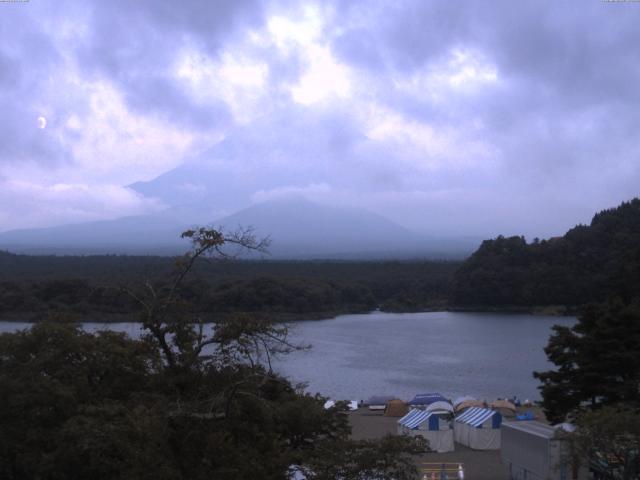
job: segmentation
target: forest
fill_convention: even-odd
[[[193,274],[181,287],[183,296],[193,302],[202,313],[221,315],[237,312],[269,314],[278,319],[302,319],[319,318],[344,313],[366,312],[378,308],[388,311],[414,311],[442,308],[446,305],[449,286],[459,262],[433,261],[338,261],[200,260],[194,268]],[[59,315],[76,320],[116,321],[129,317],[137,308],[126,291],[132,285],[148,282],[155,283],[171,272],[175,261],[169,257],[119,256],[38,256],[16,255],[5,252],[0,254],[0,316],[5,319],[40,320]]]
[[[343,313],[367,312],[379,308],[384,311],[399,312],[452,309],[538,310],[554,306],[554,313],[574,313],[590,302],[601,302],[613,296],[629,302],[640,290],[640,199],[635,199],[596,214],[590,225],[578,225],[561,237],[528,242],[521,236],[488,239],[464,262],[417,259],[402,261],[290,261],[219,259],[214,261],[200,260],[194,267],[192,276],[181,285],[183,297],[191,301],[200,314],[225,315],[238,312],[267,314],[278,320],[323,318]],[[173,270],[174,258],[153,256],[31,256],[0,252],[0,314],[3,319],[42,320],[52,316],[80,320],[115,321],[130,317],[136,308],[126,290],[132,285],[157,282]]]
[[[577,308],[592,302],[602,302],[613,296],[628,302],[640,293],[640,199],[636,198],[615,208],[602,211],[596,214],[589,225],[578,225],[563,236],[544,240],[534,239],[530,244],[522,237],[500,237],[484,241],[476,252],[462,264],[455,274],[451,286],[449,300],[452,305],[462,306],[497,307],[549,306],[554,305]]]

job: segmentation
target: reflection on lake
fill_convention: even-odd
[[[369,314],[340,316],[334,319],[291,323],[290,328],[294,342],[312,344],[311,351],[295,352],[276,361],[274,367],[295,382],[308,381],[310,391],[337,398],[364,399],[375,394],[397,395],[401,398],[411,398],[415,393],[437,391],[449,397],[468,394],[487,399],[516,395],[522,398],[538,399],[537,382],[532,376],[532,370],[544,370],[550,367],[543,350],[554,324],[573,325],[575,318],[508,314],[439,312],[404,314],[374,312]],[[140,335],[140,323],[84,323],[84,328],[89,331],[107,328],[136,336]],[[29,327],[29,323],[13,322],[0,322],[0,333]]]

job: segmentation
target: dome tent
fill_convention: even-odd
[[[494,401],[489,404],[489,408],[490,408],[499,412],[504,416],[512,417],[515,416],[517,409],[515,405],[511,401],[503,399],[499,399]]]
[[[414,398],[408,402],[409,405],[415,407],[425,407],[435,402],[441,401],[448,402],[448,401],[445,397],[438,393],[425,393],[423,394],[416,394]]]
[[[459,404],[460,404],[466,401],[472,400],[476,400],[476,398],[472,396],[467,395],[463,395],[454,399],[452,403],[455,409]]]
[[[428,405],[425,410],[430,412],[439,413],[446,413],[453,414],[454,410],[453,406],[449,402],[445,401],[437,401]]]
[[[467,399],[455,405],[455,410],[456,414],[460,414],[467,409],[473,407],[481,407],[486,408],[485,402],[480,400],[474,399]]]

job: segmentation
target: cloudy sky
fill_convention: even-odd
[[[150,180],[188,161],[208,162],[208,152],[232,139],[235,153],[210,160],[230,172],[259,171],[264,182],[253,187],[252,202],[294,192],[319,202],[367,207],[416,230],[446,234],[490,235],[523,233],[530,237],[557,235],[578,222],[588,222],[594,212],[638,195],[640,176],[640,3],[596,1],[362,1],[307,2],[114,0],[78,2],[33,0],[22,3],[0,3],[0,230],[92,220],[156,211],[169,206],[163,199],[145,197],[126,187],[133,182]],[[193,181],[188,188],[216,188]]]

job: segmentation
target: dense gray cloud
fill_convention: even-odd
[[[191,126],[225,123],[229,118],[223,101],[207,105],[203,105],[193,101],[171,78],[171,68],[182,45],[191,42],[202,48],[207,54],[215,56],[223,44],[232,40],[237,31],[262,24],[262,6],[256,0],[245,0],[229,2],[205,2],[201,1],[161,2],[148,0],[139,2],[119,1],[94,3],[88,15],[88,31],[83,43],[79,45],[76,53],[84,69],[98,76],[103,75],[115,82],[122,89],[129,106],[144,114],[159,112],[172,121],[187,123]]]
[[[365,206],[415,229],[431,232],[482,235],[521,233],[531,236],[556,235],[578,222],[588,222],[592,213],[638,194],[640,102],[640,4],[629,2],[553,2],[341,1],[312,3],[243,1],[225,2],[163,2],[141,1],[31,3],[0,6],[0,179],[6,198],[13,198],[11,210],[0,211],[0,229],[137,213],[189,201],[216,201],[222,212],[278,195],[301,194],[320,202]],[[147,180],[178,167],[144,195],[123,187],[138,180]],[[36,128],[39,116],[47,118],[47,128]],[[215,190],[234,202],[223,202]]]

